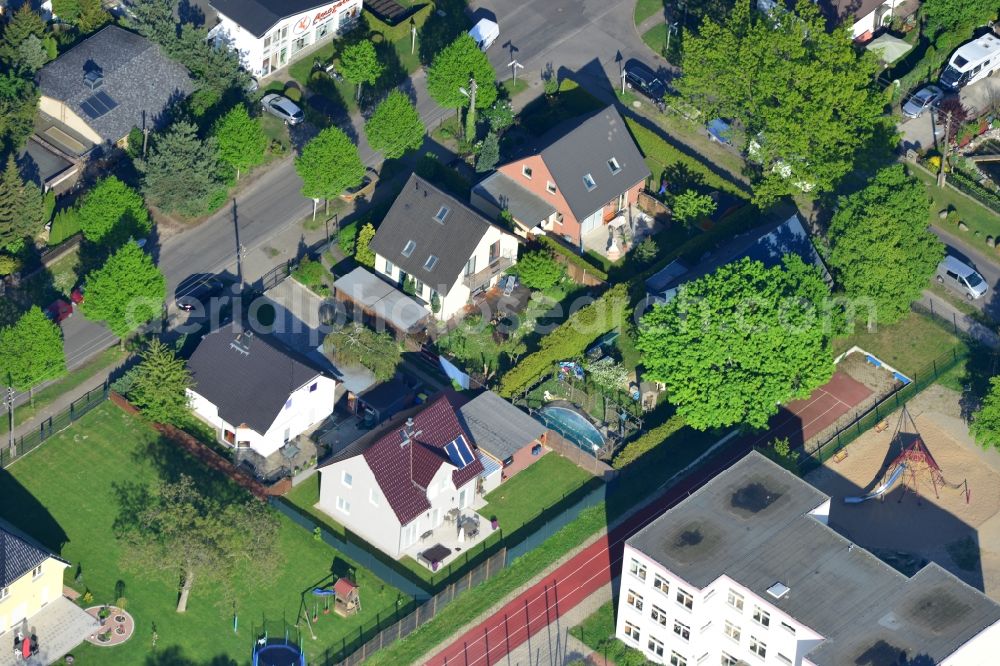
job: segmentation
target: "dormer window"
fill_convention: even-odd
[[[444,222],[450,210],[447,206],[441,206],[434,218],[437,222],[442,223]]]
[[[522,165],[522,174],[526,179],[531,179],[533,171],[530,167],[526,165]]]
[[[597,186],[596,182],[590,173],[583,175],[583,181],[587,191],[593,191]]]
[[[556,194],[557,190],[556,186],[553,182],[549,181],[548,181],[546,185],[546,189],[549,194]]]
[[[608,160],[608,165],[609,169],[612,174],[616,174],[620,172],[621,168],[617,160],[613,157]]]
[[[415,249],[415,243],[413,240],[409,240],[406,244],[402,251],[402,255],[405,257],[410,257]]]
[[[424,270],[431,271],[435,267],[438,261],[438,257],[434,255],[430,255],[426,261],[424,265]]]

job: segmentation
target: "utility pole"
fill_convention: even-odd
[[[412,17],[410,20],[411,44],[411,55],[415,54],[415,46],[417,31],[415,21]]]
[[[952,115],[951,111],[945,111],[945,133],[943,139],[943,144],[941,160],[939,167],[939,171],[937,175],[937,184],[939,188],[943,188],[946,182],[945,165],[950,149],[950,128],[952,120]],[[932,132],[934,131],[933,118],[932,119]]]
[[[8,386],[5,395],[4,404],[8,411],[9,419],[9,451],[12,456],[16,456],[16,453],[14,441],[14,407],[15,391],[12,386]]]
[[[463,88],[459,88],[459,92],[470,99],[470,103],[469,110],[466,117],[466,124],[465,128],[466,140],[471,141],[475,140],[475,113],[476,95],[478,86],[474,78],[471,78],[468,92]]]
[[[232,214],[236,247],[237,270],[240,289],[242,291],[244,279],[243,268],[243,259],[246,253],[246,248],[241,242],[238,220],[237,205],[236,198],[232,199]]]

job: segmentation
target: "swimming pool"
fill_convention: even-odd
[[[546,426],[557,432],[583,450],[596,456],[598,451],[604,444],[605,440],[596,427],[577,411],[564,407],[548,405],[535,412],[534,416]]]

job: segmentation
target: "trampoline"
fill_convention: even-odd
[[[254,648],[252,666],[306,666],[305,656],[297,644],[286,639],[269,639],[265,637],[259,640]]]

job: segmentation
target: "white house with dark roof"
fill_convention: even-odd
[[[362,11],[362,0],[336,0],[332,1],[302,0],[210,0],[210,4],[217,12],[219,22],[208,34],[218,45],[233,48],[239,53],[243,66],[255,76],[266,76],[311,53],[314,46],[331,39],[354,25]]]
[[[894,18],[903,19],[912,16],[919,8],[921,0],[819,0],[817,4],[821,12],[826,17],[829,27],[845,24],[850,28],[854,39],[860,42],[868,42],[878,30],[891,24]],[[790,10],[794,9],[794,2],[781,0],[757,0],[758,9],[769,11],[783,4]]]
[[[336,398],[337,381],[310,358],[287,349],[271,336],[234,331],[230,326],[211,332],[203,338],[188,362],[193,384],[187,391],[194,412],[215,428],[219,441],[236,448],[250,448],[265,459],[290,441],[328,417],[333,411]]]
[[[791,666],[901,665],[984,666],[995,664],[1000,638],[1000,605],[932,562],[909,578],[827,526],[831,498],[755,451],[730,467],[627,540],[623,556],[616,636],[654,662],[673,666],[767,664]]]
[[[107,143],[123,145],[133,127],[155,128],[165,109],[172,103],[186,98],[195,88],[186,68],[165,55],[158,46],[141,36],[114,25],[109,25],[81,42],[38,71],[36,78],[40,91],[39,110],[41,114],[39,136],[71,154],[79,155],[96,145]]]
[[[375,254],[375,270],[380,276],[397,285],[404,285],[411,281],[415,297],[433,309],[435,302],[440,305],[434,316],[443,322],[460,313],[475,294],[483,292],[496,285],[502,273],[517,262],[518,241],[515,236],[489,221],[471,208],[413,173],[378,228],[369,246]]]

